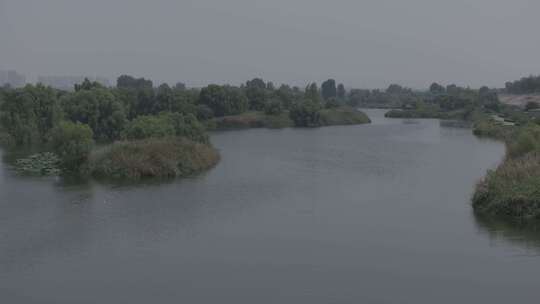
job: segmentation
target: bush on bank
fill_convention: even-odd
[[[475,134],[487,135],[498,139],[504,140],[507,146],[507,156],[503,163],[495,170],[489,171],[486,177],[478,183],[473,198],[473,209],[479,214],[507,217],[521,219],[540,219],[540,126],[532,124],[523,127],[505,126],[497,122],[491,121],[477,124],[475,128]]]

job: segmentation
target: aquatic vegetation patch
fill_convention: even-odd
[[[43,153],[34,154],[26,158],[16,160],[15,165],[15,169],[19,172],[23,174],[37,175],[44,176],[52,176],[61,174],[60,165],[61,161],[59,157],[55,154],[50,152],[45,152]]]

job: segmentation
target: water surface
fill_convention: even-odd
[[[315,129],[249,130],[213,134],[212,141],[221,151],[222,161],[216,168],[200,176],[159,185],[113,186],[94,183],[70,184],[54,179],[19,178],[4,165],[0,164],[0,303],[307,303],[536,303],[540,245],[538,234],[474,217],[469,201],[475,183],[490,169],[499,163],[504,153],[503,144],[475,138],[469,129],[433,120],[386,120],[382,111],[369,111],[374,124]]]

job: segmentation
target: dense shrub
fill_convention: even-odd
[[[163,115],[159,116],[149,115],[140,116],[128,123],[124,131],[124,138],[130,140],[135,140],[149,138],[157,138],[169,136],[174,136],[175,132],[174,126],[167,116]]]
[[[296,127],[316,127],[320,126],[320,112],[321,108],[320,104],[311,100],[304,100],[303,102],[297,103],[293,105],[290,111],[290,117]]]
[[[484,180],[478,184],[473,200],[473,206],[476,212],[483,214],[512,217],[515,218],[540,218],[540,154],[537,152],[532,152],[514,159],[508,159],[494,171],[490,171]]]
[[[201,90],[199,98],[199,103],[208,106],[213,112],[216,117],[239,114],[245,112],[248,108],[248,100],[243,91],[238,88],[230,86],[209,85],[209,86]]]
[[[79,122],[89,125],[94,134],[96,140],[111,141],[119,138],[126,122],[126,115],[122,103],[107,89],[98,87],[87,90],[81,90],[77,92],[66,95],[62,97],[62,106],[66,114],[66,118],[74,122]]]
[[[139,116],[128,124],[124,132],[124,138],[130,140],[136,140],[150,138],[156,138],[176,136],[185,137],[195,141],[204,143],[208,142],[208,136],[206,135],[204,126],[198,122],[195,116],[191,115],[192,114],[184,115],[177,113],[161,113],[160,115],[146,116]]]
[[[93,130],[87,125],[79,123],[67,122],[61,122],[52,132],[52,145],[55,152],[61,159],[61,167],[64,172],[79,172],[87,162],[94,143],[93,138]]]
[[[58,123],[61,117],[61,109],[57,97],[56,91],[50,88],[39,85],[35,86],[29,85],[21,89],[11,90],[5,92],[4,100],[0,109],[0,120],[4,130],[9,134],[11,141],[18,145],[33,145],[45,143],[49,138],[50,132]]]
[[[508,146],[508,156],[512,158],[516,158],[524,155],[530,152],[536,151],[540,151],[540,126],[532,124],[522,128],[517,132],[517,136],[511,139],[507,146]]]
[[[334,108],[338,108],[341,105],[338,99],[336,98],[329,98],[325,103],[325,108],[330,109]]]
[[[211,108],[206,105],[198,105],[197,108],[197,118],[200,120],[208,120],[213,118],[214,116],[214,114]]]
[[[283,106],[281,101],[276,99],[272,99],[274,100],[271,100],[265,105],[264,110],[265,114],[270,115],[280,115],[283,111]]]

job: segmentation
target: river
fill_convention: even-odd
[[[317,129],[247,130],[212,134],[212,141],[221,152],[222,160],[216,168],[196,177],[162,184],[126,185],[104,185],[97,183],[68,183],[57,179],[19,177],[4,164],[0,164],[0,303],[23,303],[300,303],[537,303],[540,242],[539,233],[477,218],[473,215],[470,200],[475,184],[489,168],[495,168],[504,155],[504,146],[498,142],[475,138],[469,129],[430,120],[384,119],[382,110],[369,110],[372,125],[330,127]]]

